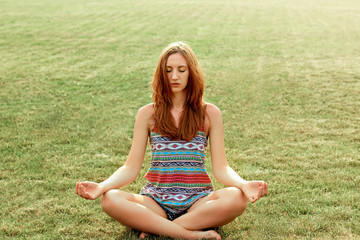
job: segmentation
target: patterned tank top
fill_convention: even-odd
[[[164,208],[173,213],[179,213],[185,211],[193,205],[199,199],[213,192],[213,185],[210,178],[207,173],[205,167],[205,158],[207,143],[207,138],[204,129],[198,131],[195,137],[189,142],[182,140],[171,140],[167,137],[165,137],[153,130],[150,134],[151,158],[150,168],[145,177],[148,183],[142,189],[140,193],[148,196],[152,198]]]

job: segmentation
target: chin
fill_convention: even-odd
[[[176,89],[172,89],[172,92],[175,93],[183,92],[184,89],[174,88]]]

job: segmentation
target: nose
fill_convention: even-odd
[[[172,80],[178,80],[178,74],[177,70],[174,70],[172,76]]]

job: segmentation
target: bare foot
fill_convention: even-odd
[[[145,239],[148,235],[149,237],[149,234],[144,232],[141,232],[140,237],[139,235],[139,239]]]
[[[215,231],[213,230],[209,230],[211,231],[194,231],[195,235],[195,239],[200,239],[198,240],[206,239],[210,239],[221,240],[221,236]],[[148,236],[150,236],[150,234],[143,232],[142,231],[138,239],[144,239]]]
[[[221,240],[221,236],[215,231],[214,230],[211,230],[207,231],[201,231],[195,232],[197,237],[196,239],[210,239]]]

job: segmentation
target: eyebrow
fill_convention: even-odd
[[[180,67],[178,68],[183,67],[189,67],[185,65],[181,65],[177,67]],[[165,67],[172,68],[172,66],[168,66],[168,65]]]

